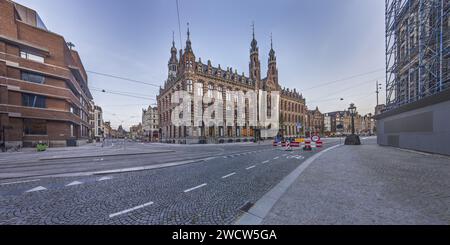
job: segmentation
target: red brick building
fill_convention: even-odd
[[[306,124],[307,131],[311,132],[312,133],[316,133],[323,134],[324,132],[324,116],[319,110],[317,106],[315,110],[308,110],[307,123]]]
[[[37,13],[33,10],[8,0],[0,0],[0,138],[1,142],[5,141],[7,146],[15,145],[32,146],[41,141],[52,146],[78,145],[87,142],[92,127],[89,122],[89,114],[92,109],[91,102],[93,98],[88,88],[87,76],[78,53],[70,48],[65,39],[61,36],[48,30]]]

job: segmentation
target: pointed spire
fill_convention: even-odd
[[[255,34],[254,21],[252,21],[252,27],[253,39],[255,39]]]
[[[272,50],[273,48],[273,43],[272,36],[272,32],[270,35],[271,47]]]
[[[255,31],[254,22],[252,22],[252,34],[253,38],[251,44],[251,52],[253,52],[258,51],[257,44],[257,42],[255,38]]]
[[[175,46],[174,37],[174,31],[173,33],[173,37],[171,51],[171,57],[169,61],[169,64],[176,64],[178,62],[177,57],[177,50]]]
[[[190,40],[190,33],[189,26],[189,22],[187,22],[187,40]]]
[[[190,52],[192,52],[192,50],[190,36],[189,21],[187,24],[187,39],[186,44],[185,53]]]
[[[271,48],[269,54],[269,62],[272,61],[276,61],[275,52],[273,48],[273,45],[272,32],[270,36]]]
[[[172,47],[175,47],[174,35],[174,31],[172,31]]]

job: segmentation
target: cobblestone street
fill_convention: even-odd
[[[88,174],[80,172],[70,177],[37,177],[3,180],[0,184],[0,224],[230,224],[242,214],[241,207],[248,202],[254,203],[263,195],[306,159],[320,151],[304,152],[299,149],[289,152],[280,147],[274,147],[268,142],[264,144],[241,144],[197,146],[143,145],[138,143],[129,145],[129,149],[138,148],[142,150],[149,147],[161,150],[169,147],[176,151],[172,153],[129,156],[125,158],[119,156],[108,158],[102,162],[102,170],[114,168],[116,161],[129,166],[137,166],[135,162],[152,165],[152,162],[165,162],[169,156],[171,161],[186,159],[186,154],[201,155],[202,159],[182,165],[147,170],[105,174],[92,174],[91,168],[86,169]],[[57,169],[63,168],[68,159],[61,160],[51,160],[58,162]],[[325,148],[337,144],[338,140],[334,139],[327,142]],[[96,157],[87,159],[91,165],[99,164]]]

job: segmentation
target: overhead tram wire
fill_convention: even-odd
[[[148,96],[155,97],[157,96],[153,94],[144,94],[132,92],[123,91],[111,90],[108,89],[109,92],[121,93],[122,94],[127,94],[131,96],[135,96],[146,97]],[[99,88],[101,87],[90,86],[90,88],[100,90],[105,90],[107,89]]]
[[[309,90],[322,87],[327,85],[344,81],[359,77],[371,74],[382,71],[386,70],[383,68],[381,69],[379,69],[363,73],[355,75],[340,79],[327,82],[323,82],[315,86],[310,87],[305,89],[302,90],[304,91]]]
[[[91,89],[94,91],[104,93],[119,95],[138,99],[152,100],[156,100],[157,99],[146,97],[140,96],[136,96],[128,94],[124,94],[124,93],[108,91],[103,89]]]
[[[181,33],[181,29],[179,9],[179,5],[178,0],[176,0],[177,18],[178,16],[178,27],[179,31],[180,47],[182,51],[183,49],[182,40]]]
[[[384,76],[380,76],[372,79],[357,83],[349,87],[346,87],[343,89],[338,90],[321,97],[327,97],[331,96],[345,92],[351,91],[354,88],[359,87],[364,85],[368,85],[372,83],[370,82],[376,81],[380,79],[384,78]]]
[[[114,75],[103,73],[92,71],[86,71],[86,72],[97,75],[113,78],[127,81],[135,83],[143,84],[156,87],[159,88],[160,86],[160,85],[152,83],[150,83],[133,79],[122,77]]]

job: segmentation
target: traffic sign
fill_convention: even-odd
[[[312,141],[315,142],[320,141],[320,136],[318,135],[312,135],[311,138]]]

